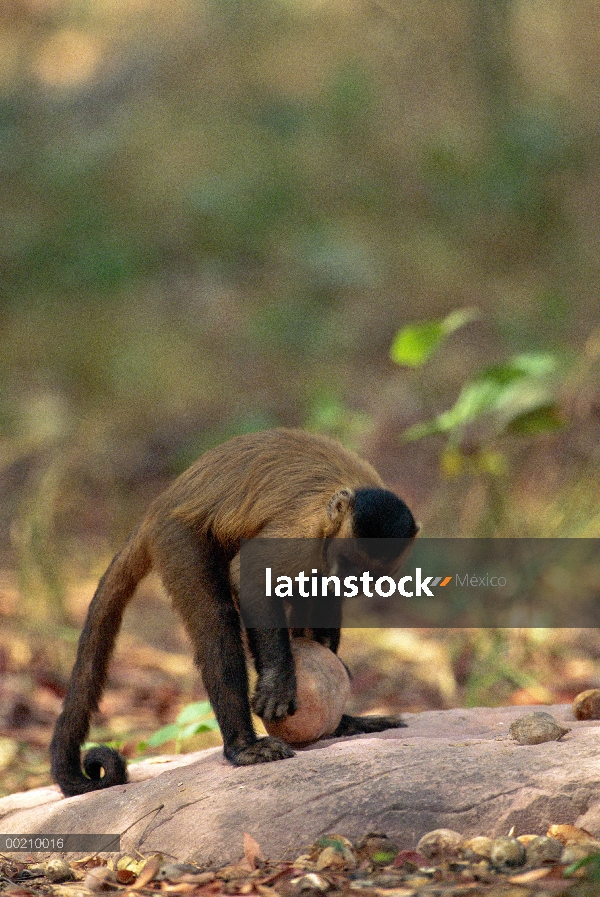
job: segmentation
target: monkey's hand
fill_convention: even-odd
[[[269,721],[279,720],[289,715],[293,715],[297,710],[296,687],[296,680],[294,671],[280,671],[272,668],[265,670],[260,674],[252,703],[252,708],[257,715],[263,719]]]
[[[350,736],[358,734],[379,732],[392,728],[406,727],[406,723],[402,721],[400,717],[392,715],[388,716],[375,716],[355,717],[344,714],[339,725],[333,736]]]
[[[225,749],[225,755],[230,762],[237,766],[251,765],[295,757],[295,752],[285,742],[278,738],[270,736],[265,736],[244,747],[238,748],[229,747]]]

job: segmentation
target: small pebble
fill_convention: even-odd
[[[178,882],[184,874],[196,874],[201,871],[197,866],[185,863],[167,863],[161,867],[153,879],[160,881],[165,880]],[[129,865],[125,868],[131,868]],[[133,869],[134,873],[137,870]]]
[[[294,889],[293,893],[298,895],[313,892],[319,892],[323,893],[329,890],[330,886],[329,882],[321,876],[312,872],[295,879],[292,879],[291,883]]]
[[[558,863],[563,851],[563,845],[557,839],[546,836],[539,836],[531,840],[525,847],[527,864],[533,866],[540,866],[546,863]]]
[[[526,851],[524,846],[515,838],[504,836],[495,839],[492,844],[490,859],[493,865],[500,869],[524,865],[526,858]]]
[[[458,857],[463,841],[463,836],[453,830],[445,829],[437,829],[427,833],[419,840],[417,847],[417,851],[433,862],[437,862],[441,860]]]
[[[522,745],[530,745],[539,744],[551,741],[557,741],[571,730],[559,724],[550,713],[540,711],[536,711],[514,721],[510,726],[509,730],[512,738]]]
[[[74,875],[72,870],[68,863],[63,859],[59,858],[55,858],[48,861],[45,865],[45,873],[48,879],[52,882],[60,882],[69,881],[74,879]]]
[[[573,702],[573,711],[575,718],[579,720],[600,719],[600,689],[589,689],[578,694]]]
[[[493,842],[491,838],[483,836],[476,836],[464,842],[461,849],[461,853],[466,859],[479,858],[489,859],[491,855],[491,851]]]
[[[327,846],[321,851],[316,861],[316,867],[317,871],[330,868],[332,869],[336,868],[341,869],[346,865],[346,860],[344,853],[331,846]]]
[[[517,840],[521,843],[526,847],[532,841],[541,836],[538,835],[529,834],[525,834],[517,836]]]

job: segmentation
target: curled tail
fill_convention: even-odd
[[[123,612],[138,583],[152,567],[144,536],[138,531],[132,535],[124,547],[115,557],[100,582],[90,605],[87,617],[79,642],[77,655],[63,709],[56,725],[50,748],[52,775],[66,797],[125,783],[127,778],[125,761],[117,751],[104,746],[92,749],[87,754],[81,768],[80,749],[88,734],[91,714],[96,710],[106,681],[108,664],[120,626]]]

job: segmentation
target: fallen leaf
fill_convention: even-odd
[[[392,864],[394,867],[413,866],[420,868],[426,867],[430,865],[430,861],[422,854],[413,850],[406,849],[400,851],[396,856]]]
[[[259,844],[251,835],[244,831],[243,840],[244,855],[249,865],[254,869],[259,868],[265,861],[262,851]]]
[[[186,873],[182,875],[180,880],[183,882],[199,885],[205,885],[215,881],[216,876],[214,872],[210,871],[200,872],[196,874],[190,873]]]
[[[537,868],[539,869],[534,869],[512,876],[508,880],[510,884],[526,884],[537,881],[548,876],[550,870],[547,868]]]
[[[160,868],[160,856],[156,855],[150,857],[139,874],[135,883],[131,886],[131,890],[137,891],[143,888],[153,880]]]
[[[555,838],[564,844],[575,844],[584,842],[588,843],[596,840],[595,836],[586,830],[569,824],[563,824],[561,825],[551,825],[548,829],[547,836]]]
[[[182,882],[174,884],[170,884],[165,881],[161,881],[161,892],[168,894],[176,894],[189,893],[195,890],[195,887],[192,883]]]

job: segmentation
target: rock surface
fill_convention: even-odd
[[[516,834],[544,834],[551,823],[574,823],[600,836],[600,724],[596,721],[575,721],[569,705],[545,708],[560,722],[573,728],[561,741],[521,746],[509,738],[509,725],[531,707],[439,711],[405,715],[408,728],[352,738],[324,741],[298,752],[294,759],[235,770],[224,761],[219,748],[160,762],[147,762],[131,766],[131,784],[64,800],[55,788],[38,789],[0,799],[0,832],[5,833],[121,833],[121,851],[159,852],[182,861],[224,863],[240,859],[244,831],[256,838],[265,856],[273,860],[293,855],[324,833],[334,831],[356,840],[369,831],[385,832],[400,847],[414,847],[425,832],[444,827],[468,835],[506,835],[514,825]]]

